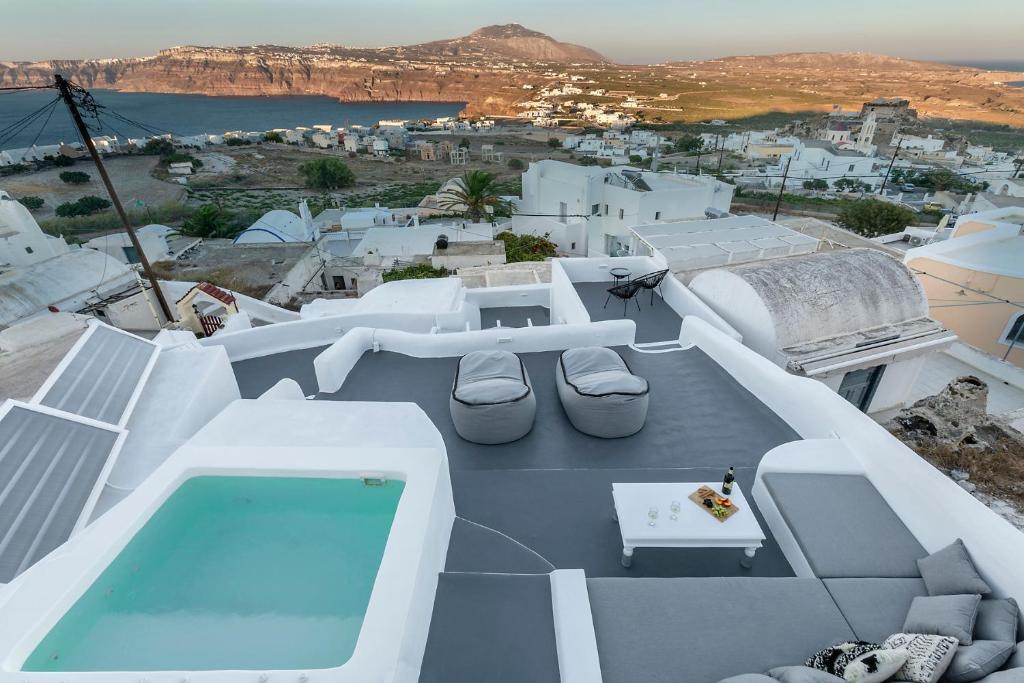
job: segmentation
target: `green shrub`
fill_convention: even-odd
[[[88,183],[91,178],[88,173],[77,171],[64,171],[59,174],[59,178],[65,183],[78,185]]]
[[[902,206],[875,199],[864,199],[859,201],[851,202],[841,210],[836,220],[837,224],[841,227],[866,237],[875,237],[900,232],[910,224],[916,218],[914,212]]]
[[[44,201],[41,197],[35,196],[25,196],[18,199],[19,202],[28,209],[32,211],[37,210],[44,205]]]
[[[75,159],[71,157],[67,156],[63,154],[59,154],[52,160],[55,166],[62,167],[66,167],[71,166],[75,164]]]
[[[520,159],[516,158],[511,158],[506,162],[509,169],[516,170],[522,170],[525,166],[524,162]]]
[[[173,153],[174,149],[173,145],[169,140],[162,138],[153,138],[146,142],[142,150],[142,154],[166,156]]]
[[[350,186],[355,183],[355,175],[345,163],[335,158],[321,158],[300,164],[298,170],[307,187],[330,190]]]
[[[99,211],[111,207],[110,201],[96,196],[85,196],[73,202],[64,203],[58,206],[55,211],[56,215],[60,217],[65,217],[86,216],[94,214]]]
[[[269,132],[265,133],[263,138],[265,142],[284,143],[285,141],[282,135],[278,132],[274,131]]]
[[[828,190],[829,186],[827,181],[823,179],[814,179],[812,180],[808,180],[803,182],[803,188],[809,190]]]
[[[449,271],[443,268],[435,268],[428,264],[417,264],[402,268],[389,270],[384,272],[382,276],[383,282],[390,282],[399,280],[441,278],[448,277]]]
[[[549,137],[547,141],[547,145],[552,148],[558,148],[562,146],[562,144],[557,137]]]
[[[504,231],[496,234],[496,239],[505,243],[506,263],[533,261],[541,261],[556,255],[556,245],[548,239],[548,233],[542,236],[532,235],[518,235],[510,231]]]
[[[242,146],[250,144],[249,141],[241,138],[233,138],[226,139],[225,144],[228,146]]]

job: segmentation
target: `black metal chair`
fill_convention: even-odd
[[[629,300],[634,300],[640,313],[641,310],[640,305],[636,300],[636,296],[642,287],[639,281],[634,280],[608,288],[608,295],[603,308],[606,308],[607,304],[612,296],[622,300],[624,305],[623,317],[625,317]]]
[[[660,297],[662,295],[661,284],[670,270],[666,269],[644,275],[633,280],[633,282],[639,283],[642,289],[650,290],[651,294],[651,304],[653,307],[654,301],[654,290],[657,289]]]

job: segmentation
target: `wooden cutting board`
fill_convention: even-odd
[[[703,486],[692,493],[687,497],[713,518],[720,522],[725,522],[740,510],[734,501],[730,507],[726,508],[727,514],[721,517],[714,515],[711,508],[707,508],[703,503],[704,498],[710,497],[714,500],[722,494],[709,487]]]

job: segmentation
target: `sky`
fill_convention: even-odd
[[[243,45],[258,44],[305,45],[320,42],[367,46],[410,44],[463,35],[483,25],[516,22],[561,40],[586,45],[621,63],[644,63],[745,54],[816,51],[869,51],[910,58],[951,61],[1024,60],[1024,0],[861,0],[856,3],[840,3],[836,0],[632,0],[628,3],[606,0],[381,0],[85,0],[0,0],[0,61],[144,56],[174,45]]]

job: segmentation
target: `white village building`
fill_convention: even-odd
[[[623,253],[629,246],[631,236],[629,230],[636,225],[675,219],[704,218],[707,210],[728,211],[735,187],[711,177],[657,173],[631,168],[607,169],[595,166],[586,167],[552,160],[533,162],[522,176],[523,197],[518,214],[537,214],[555,221],[576,233],[576,239],[569,239],[567,253],[584,253],[595,255]],[[556,241],[565,237],[552,233]]]
[[[176,229],[156,224],[151,224],[135,229],[136,235],[148,260],[152,263],[167,260],[172,260],[202,241],[201,238],[187,237],[180,234]],[[86,248],[100,251],[125,264],[133,264],[141,262],[127,232],[119,232],[92,238],[83,245]]]
[[[50,310],[77,312],[93,304],[137,288],[135,273],[116,259],[98,251],[69,246],[63,238],[45,235],[27,209],[5,192],[0,191],[0,328],[43,314]]]

